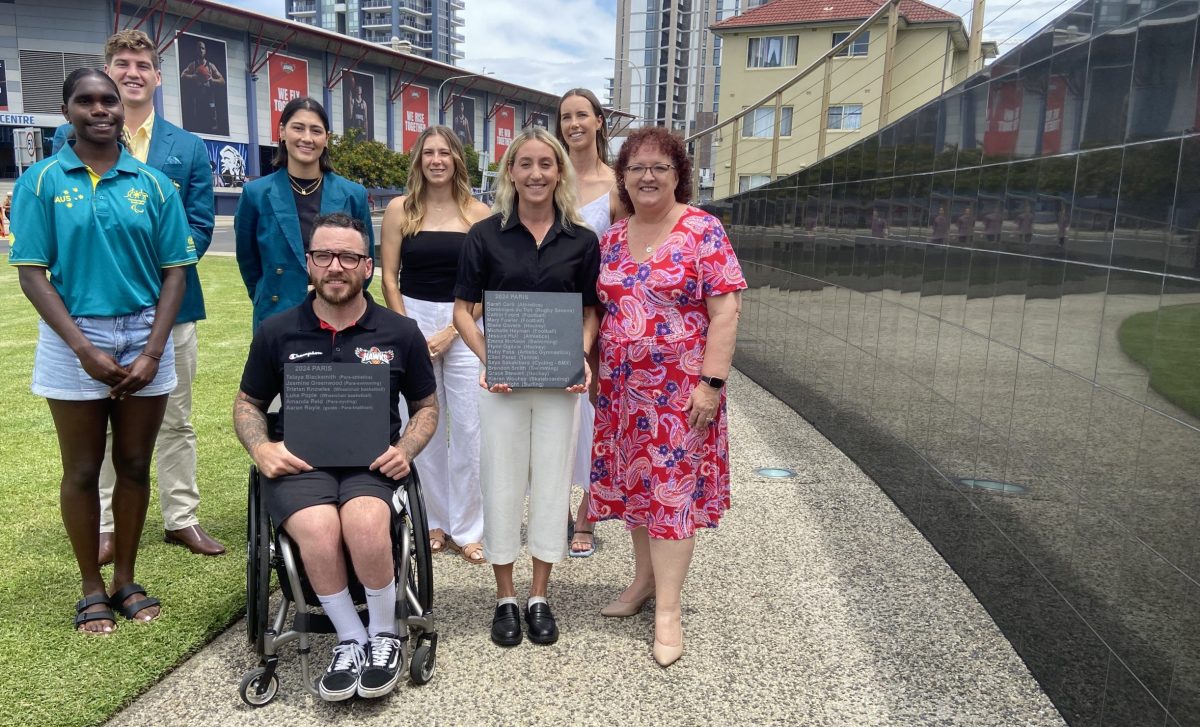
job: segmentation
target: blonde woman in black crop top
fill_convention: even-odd
[[[426,337],[434,365],[441,416],[435,436],[415,461],[421,476],[430,529],[431,548],[435,553],[450,547],[471,563],[484,564],[482,508],[479,475],[478,359],[462,341],[452,323],[453,293],[462,243],[469,226],[491,214],[487,206],[472,198],[462,145],[452,130],[444,126],[431,126],[419,136],[411,152],[412,163],[408,181],[408,194],[391,201],[382,220],[381,243],[383,290],[388,307],[415,320]]]

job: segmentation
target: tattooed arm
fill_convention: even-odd
[[[410,471],[410,463],[415,456],[421,452],[432,437],[437,425],[438,415],[438,405],[435,393],[409,404],[410,419],[407,426],[398,441],[371,464],[370,469],[379,471],[387,477],[398,480],[407,476]]]
[[[235,430],[240,441],[255,463],[261,473],[270,478],[276,478],[290,474],[295,474],[313,469],[310,465],[287,450],[283,442],[272,442],[268,437],[266,411],[267,402],[251,398],[240,390],[235,399],[233,415]]]

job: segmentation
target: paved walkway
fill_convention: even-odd
[[[441,639],[436,677],[423,688],[403,684],[388,699],[330,705],[311,698],[302,688],[293,648],[285,649],[279,697],[265,708],[249,709],[237,696],[239,678],[255,664],[240,622],[112,720],[111,725],[306,725],[333,720],[342,725],[607,724],[971,725],[1063,725],[1060,717],[983,609],[932,548],[863,472],[791,410],[737,373],[729,384],[734,506],[718,530],[701,534],[684,598],[685,656],[667,671],[656,666],[648,655],[653,621],[650,612],[628,620],[604,620],[597,611],[630,577],[631,548],[621,526],[610,522],[599,527],[600,550],[593,558],[569,561],[556,569],[550,592],[563,635],[555,646],[501,650],[487,640],[493,599],[490,572],[449,554],[437,556],[435,583]],[[754,475],[755,467],[786,465],[800,471],[797,478],[776,481]],[[518,583],[528,583],[528,562],[518,565]],[[317,649],[323,660],[330,644],[322,640]]]

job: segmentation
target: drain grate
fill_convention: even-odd
[[[1016,496],[1027,494],[1028,491],[1026,487],[1018,484],[989,480],[985,480],[970,478],[960,478],[956,481],[961,485],[970,489],[1004,495]]]
[[[756,469],[755,473],[760,476],[771,478],[788,478],[797,476],[797,472],[788,468],[780,467],[762,467]]]

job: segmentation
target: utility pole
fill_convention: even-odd
[[[983,68],[982,45],[982,39],[985,22],[985,0],[974,0],[971,21],[971,27],[968,50],[968,73],[973,73]]]

